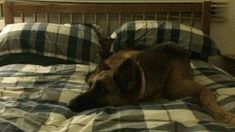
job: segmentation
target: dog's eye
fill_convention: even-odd
[[[107,89],[106,89],[104,84],[100,81],[97,81],[95,85],[95,90],[100,93],[104,93],[107,92]]]
[[[100,91],[104,93],[107,92],[106,88],[102,87],[101,86]]]

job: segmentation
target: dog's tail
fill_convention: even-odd
[[[216,98],[216,96],[207,88],[203,86],[201,86],[201,90],[199,96],[200,101],[202,106],[207,109],[210,114],[217,120],[233,126],[235,125],[235,114],[229,113],[231,112],[226,111],[220,107],[219,106],[217,103]]]

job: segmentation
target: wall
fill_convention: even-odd
[[[226,16],[227,14],[228,21],[224,22],[212,22],[211,29],[211,36],[214,41],[221,51],[222,54],[235,54],[235,0],[231,0],[230,2],[230,6],[229,6],[227,11],[226,12]]]

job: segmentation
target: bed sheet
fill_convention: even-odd
[[[87,73],[95,69],[96,65],[66,64],[61,64],[50,66],[43,66],[28,64],[11,64],[0,67],[0,131],[16,131],[82,131],[86,132],[91,131],[178,131],[182,132],[187,131],[235,131],[235,127],[227,126],[217,122],[199,105],[199,101],[195,98],[189,97],[169,102],[159,100],[155,102],[116,107],[111,106],[88,110],[80,113],[76,113],[70,110],[67,106],[70,100],[81,93],[86,91],[88,87],[84,80]],[[202,61],[192,61],[191,65],[193,69],[195,81],[207,86],[216,93],[218,101],[220,106],[229,111],[235,113],[235,78],[214,66]]]

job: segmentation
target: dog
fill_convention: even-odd
[[[86,80],[90,87],[88,91],[78,96],[70,101],[69,106],[70,109],[76,112],[80,112],[85,110],[112,105],[112,106],[133,105],[142,102],[150,102],[162,98],[173,100],[189,96],[195,97],[199,99],[202,106],[217,120],[226,124],[235,125],[235,115],[219,107],[216,101],[216,96],[205,86],[199,84],[193,80],[192,74],[192,70],[190,66],[190,60],[184,49],[171,43],[163,44],[154,48],[142,50],[131,50],[129,49],[123,50],[114,54],[99,65],[96,70],[89,74]]]

